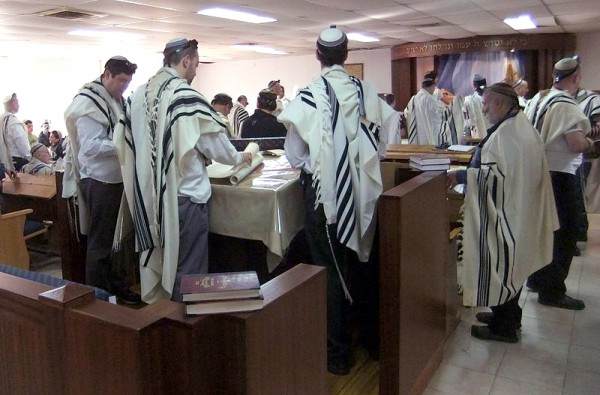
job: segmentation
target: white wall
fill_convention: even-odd
[[[16,92],[20,105],[20,109],[17,115],[22,121],[29,119],[33,122],[35,135],[39,134],[42,124],[47,118],[51,123],[51,128],[66,133],[63,115],[65,110],[82,85],[97,78],[102,72],[106,59],[101,59],[90,56],[85,56],[70,58],[48,57],[38,58],[18,56],[19,57],[0,57],[0,75],[4,76],[0,89],[0,98]],[[138,86],[146,82],[160,67],[160,56],[151,56],[147,60],[130,58],[134,63],[138,63],[138,69],[126,94],[127,95]]]
[[[210,100],[217,93],[228,93],[234,100],[240,95],[247,95],[250,104],[248,110],[254,109],[259,90],[267,87],[269,80],[280,80],[286,91],[288,97],[293,98],[298,89],[306,87],[308,83],[320,74],[320,65],[315,56],[309,55],[305,56],[293,56],[245,61],[234,61],[220,62],[207,65],[203,64],[199,66],[197,76],[192,85]],[[391,92],[391,52],[388,48],[383,50],[357,51],[350,52],[347,63],[363,63],[364,79],[368,80],[379,92]]]
[[[582,77],[581,86],[586,89],[595,90],[600,90],[600,70],[598,66],[600,65],[600,53],[598,45],[600,41],[600,32],[593,33],[581,33],[576,35],[577,45],[577,52],[581,57]]]
[[[51,128],[65,133],[63,114],[80,87],[99,76],[107,59],[87,54],[83,56],[74,56],[69,58],[45,56],[39,57],[16,56],[12,57],[0,57],[0,75],[4,76],[0,88],[0,97],[17,92],[21,109],[17,115],[21,120],[32,119],[34,126],[34,133],[38,134],[45,119],[51,120]],[[209,65],[200,64],[193,85],[210,100],[216,93],[225,92],[235,99],[241,94],[246,94],[253,110],[258,92],[266,87],[270,80],[281,79],[281,84],[285,86],[288,97],[292,97],[297,89],[305,87],[312,78],[318,76],[320,69],[319,64],[314,56],[288,56],[250,61],[225,61]],[[368,80],[381,92],[391,92],[391,52],[387,50],[354,51],[349,54],[348,63],[364,63],[364,78]],[[138,68],[125,95],[127,96],[140,85],[146,82],[162,66],[162,54],[137,54],[123,53],[133,62],[138,64]]]

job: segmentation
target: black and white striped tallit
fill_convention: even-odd
[[[121,98],[118,100],[113,98],[104,87],[100,77],[95,80],[84,85],[77,94],[65,112],[65,122],[69,139],[69,148],[65,151],[63,185],[62,198],[74,198],[78,199],[80,232],[87,235],[89,224],[89,214],[83,201],[84,196],[79,185],[80,171],[78,159],[79,148],[79,141],[77,128],[75,124],[78,119],[85,116],[89,117],[103,126],[108,138],[112,138],[114,130],[123,111],[125,101]]]

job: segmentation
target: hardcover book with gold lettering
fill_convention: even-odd
[[[213,301],[218,300],[261,298],[260,284],[255,270],[247,272],[213,273],[189,275],[184,275],[181,281],[180,290],[183,295],[183,302]]]

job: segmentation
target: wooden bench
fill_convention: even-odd
[[[89,287],[72,284],[59,288],[0,273],[0,393],[17,395],[42,393],[51,395],[90,394],[242,394],[253,395],[308,394],[323,395],[327,393],[326,349],[326,279],[324,268],[301,264],[262,286],[265,304],[262,310],[250,313],[203,316],[184,316],[184,304],[164,300],[137,310],[97,300]]]
[[[8,211],[17,211],[25,209],[34,209],[29,218],[41,221],[51,221],[56,230],[57,240],[53,240],[60,250],[63,278],[80,283],[85,282],[85,252],[86,248],[85,237],[77,234],[70,226],[69,212],[73,212],[78,209],[70,202],[61,197],[63,173],[58,172],[53,175],[41,175],[19,174],[16,180],[4,180],[2,193]]]

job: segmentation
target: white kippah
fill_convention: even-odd
[[[175,47],[182,46],[180,45],[184,45],[189,41],[185,38],[176,38],[171,40],[166,44],[165,49],[165,50],[168,49]]]
[[[334,25],[330,26],[332,27],[326,29],[322,31],[317,41],[321,45],[325,47],[334,47],[338,46],[342,44],[346,41],[346,37],[345,33]]]
[[[574,69],[578,66],[578,63],[576,59],[570,58],[566,58],[559,60],[554,66],[555,71],[556,70],[563,71],[568,71]]]
[[[16,99],[16,93],[11,93],[3,98],[3,104],[5,104],[9,102],[14,99]]]

